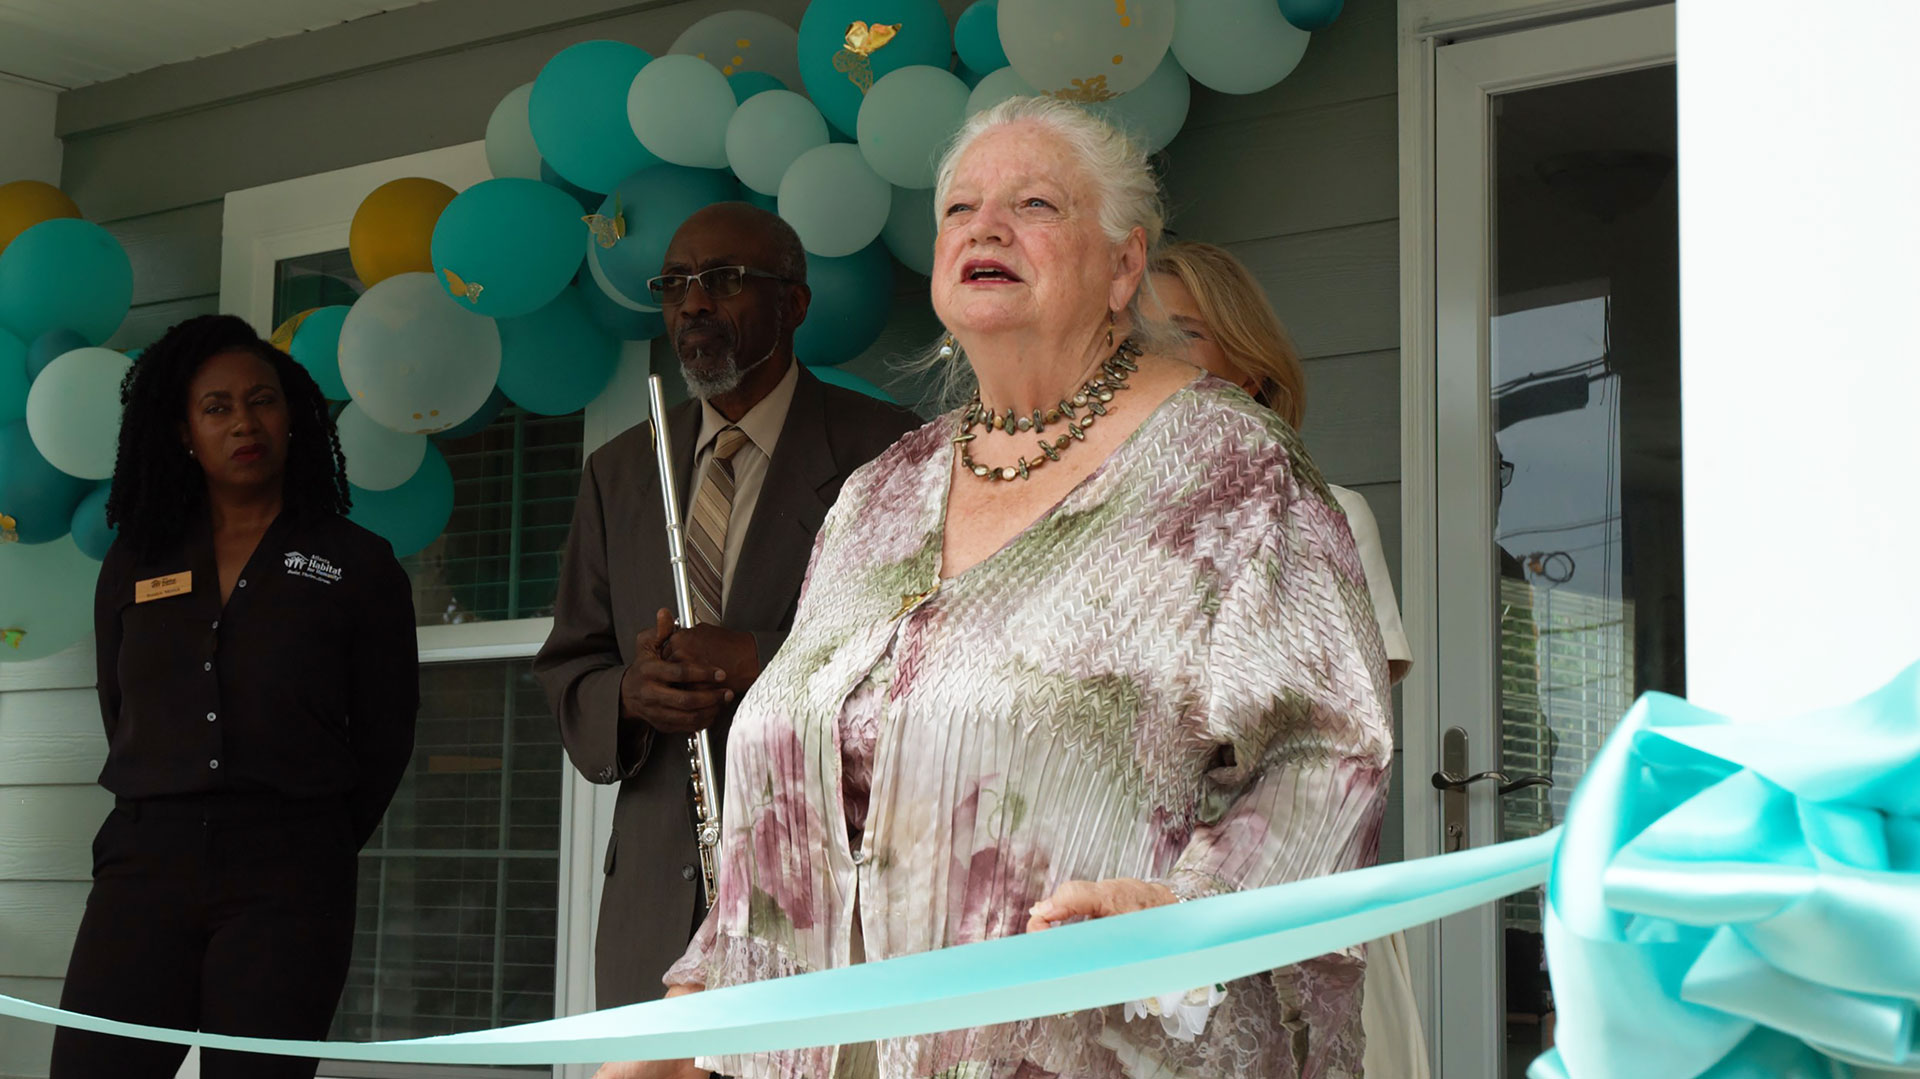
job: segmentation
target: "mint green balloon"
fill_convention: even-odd
[[[784,89],[761,91],[738,106],[728,124],[725,139],[728,163],[742,185],[761,195],[777,195],[786,170],[806,151],[829,144],[828,124],[817,108],[802,95]]]
[[[120,385],[134,362],[121,353],[96,346],[72,350],[54,360],[34,381],[27,400],[26,421],[36,448],[50,464],[71,476],[91,480],[107,479],[113,474],[121,418]]]
[[[857,144],[833,143],[807,151],[789,167],[779,189],[779,213],[795,230],[808,253],[840,258],[861,250],[878,237],[888,219],[892,187],[870,167]]]
[[[491,174],[496,178],[511,177],[540,180],[542,159],[532,133],[528,108],[534,83],[529,82],[509,91],[496,106],[488,121],[485,131],[485,151]]]
[[[737,106],[732,86],[718,68],[694,55],[672,54],[656,57],[637,74],[630,85],[627,98],[628,120],[641,145],[664,162],[690,167],[715,169],[728,167],[726,140],[727,126]]]
[[[890,183],[905,188],[932,188],[938,155],[965,118],[969,94],[968,85],[945,68],[917,65],[899,68],[880,78],[866,95],[858,113],[857,136],[861,151],[875,172]]]
[[[937,223],[934,210],[934,192],[931,188],[917,189],[895,188],[888,220],[881,234],[889,251],[906,267],[924,276],[932,276]]]
[[[987,74],[976,84],[970,93],[966,107],[966,114],[970,116],[1011,98],[1037,95],[1037,91],[1011,67],[1004,67]]]
[[[1311,35],[1289,23],[1276,0],[1178,0],[1178,13],[1170,51],[1194,80],[1217,92],[1240,95],[1256,93],[1277,84],[1295,69],[1305,52]]]
[[[1149,152],[1157,152],[1169,144],[1184,126],[1191,100],[1191,85],[1188,75],[1170,51],[1145,83],[1130,92],[1094,105],[1095,112],[1145,146]]]
[[[53,541],[39,544],[0,543],[0,663],[29,661],[57,654],[83,639],[92,628],[92,598],[100,567],[79,548],[71,537],[63,536]]]

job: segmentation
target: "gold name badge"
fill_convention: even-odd
[[[192,575],[190,571],[181,573],[161,576],[136,582],[135,587],[135,604],[148,602],[187,593],[192,590]]]

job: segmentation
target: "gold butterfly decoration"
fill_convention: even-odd
[[[467,282],[450,269],[444,271],[451,294],[457,299],[464,299],[470,302],[477,302],[485,287],[479,283]]]
[[[16,626],[0,630],[0,642],[16,650],[20,648],[27,631]]]
[[[596,213],[584,216],[582,219],[588,226],[595,242],[603,249],[611,249],[627,235],[627,225],[618,195],[616,195],[613,214],[609,216]]]
[[[19,538],[17,530],[18,526],[17,520],[13,517],[0,512],[0,543],[8,543],[17,542]]]
[[[845,51],[861,56],[870,57],[872,53],[888,44],[897,35],[903,24],[870,24],[856,19],[849,26],[845,35]]]

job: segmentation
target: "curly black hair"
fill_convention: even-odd
[[[351,504],[343,456],[327,402],[313,378],[300,364],[259,336],[243,319],[228,315],[206,315],[180,322],[141,354],[121,386],[122,420],[106,516],[124,540],[149,557],[178,543],[193,515],[206,507],[206,479],[199,464],[182,451],[179,431],[187,410],[189,385],[207,359],[238,350],[257,356],[276,370],[290,414],[290,436],[283,485],[283,511],[346,514]]]

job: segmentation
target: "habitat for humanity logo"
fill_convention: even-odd
[[[295,551],[285,553],[284,562],[290,575],[298,576],[328,584],[336,583],[342,576],[342,570],[320,556],[311,556]]]

